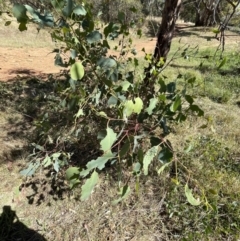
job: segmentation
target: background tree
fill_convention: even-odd
[[[226,17],[230,16],[234,8],[238,6],[240,1],[234,2],[230,0],[196,0],[194,1],[184,1],[181,9],[180,16],[183,20],[188,21],[195,23],[195,26],[210,26],[217,25],[221,22],[223,22]]]

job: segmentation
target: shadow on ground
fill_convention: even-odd
[[[0,240],[3,241],[47,241],[45,238],[36,231],[29,228],[19,220],[18,216],[17,216],[15,211],[11,210],[11,206],[4,206],[0,218]]]

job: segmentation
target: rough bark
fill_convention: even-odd
[[[154,53],[154,58],[155,62],[157,62],[162,58],[164,62],[165,62],[170,49],[175,27],[176,21],[178,17],[181,4],[181,0],[166,0],[164,6],[162,17],[162,20],[158,34],[157,41]]]

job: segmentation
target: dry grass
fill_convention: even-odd
[[[4,13],[0,20],[0,36],[1,40],[0,45],[2,47],[7,47],[24,48],[28,47],[31,48],[54,47],[54,43],[52,41],[47,28],[42,31],[37,32],[37,26],[32,24],[28,25],[28,31],[19,32],[18,28],[18,24],[16,21],[5,14]],[[5,21],[12,21],[10,26],[5,26]]]

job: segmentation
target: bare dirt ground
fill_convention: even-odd
[[[51,51],[56,47],[49,37],[49,33],[45,30],[39,33],[31,26],[30,30],[23,33],[19,32],[16,26],[16,29],[10,28],[8,32],[5,28],[2,32],[1,30],[0,36],[3,40],[0,44],[0,81],[7,81],[15,79],[19,77],[29,77],[34,76],[43,79],[47,79],[49,74],[54,74],[59,73],[62,68],[54,65],[54,60],[55,54]],[[153,53],[156,43],[156,37],[149,36],[140,39],[136,37],[132,47],[136,49],[138,54],[137,57],[144,57],[143,47],[147,53]],[[182,23],[177,25],[175,36],[177,39],[181,39],[181,43],[188,43],[188,36],[192,37],[191,27],[192,25]],[[199,41],[199,37],[206,40],[205,46],[209,45],[213,45],[212,41],[214,41],[216,46],[220,43],[214,38],[214,34],[208,33],[204,30],[199,31],[199,35],[193,37],[196,37],[196,45]],[[235,48],[240,43],[240,39],[238,35],[236,36],[226,35],[226,42],[232,42]],[[118,55],[118,52],[110,52],[110,54]],[[213,39],[210,42],[208,38]],[[192,42],[188,44],[195,44]],[[6,39],[6,33],[8,37]]]
[[[46,79],[49,74],[55,74],[59,73],[62,68],[54,65],[54,58],[57,53],[52,53],[52,49],[50,47],[38,48],[34,48],[24,47],[20,48],[12,47],[0,47],[0,81],[7,81],[15,79],[18,77],[27,77],[36,76],[42,79]],[[139,55],[144,55],[141,51],[142,48],[145,48],[146,52],[152,52],[156,43],[155,39],[149,39],[142,41],[136,45],[136,49],[139,53]]]
[[[59,72],[62,68],[54,65],[54,59],[55,53],[51,53],[51,48],[34,48],[36,49],[28,48],[14,48],[10,47],[8,48],[4,47],[0,47],[0,81],[7,81],[13,79],[17,77],[33,76],[37,76],[44,79],[50,74],[60,73]]]

